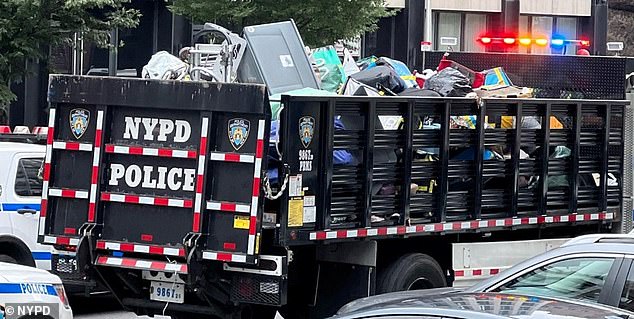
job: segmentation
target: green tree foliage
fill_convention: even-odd
[[[212,22],[238,28],[250,25],[282,21],[293,19],[297,25],[304,41],[307,45],[315,47],[332,44],[337,40],[353,38],[364,32],[374,30],[378,19],[394,13],[385,9],[383,0],[174,0],[172,11],[178,14],[188,17],[197,22]]]
[[[70,42],[74,32],[84,32],[84,38],[102,47],[107,46],[109,41],[109,30],[116,28],[127,28],[136,26],[139,18],[139,11],[123,7],[130,0],[0,0],[0,113],[15,97],[9,89],[10,83],[21,78],[25,73],[25,61],[32,59],[46,59],[47,47]]]

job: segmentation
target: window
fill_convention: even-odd
[[[521,37],[531,37],[530,25],[528,16],[520,16],[519,23],[519,33]],[[528,46],[519,45],[519,53],[529,53],[529,49]]]
[[[553,33],[553,17],[536,17],[532,17],[532,28],[531,33],[534,38],[538,38],[540,37],[550,39]],[[550,47],[544,47],[533,45],[532,48],[532,53],[543,54],[550,54]]]
[[[620,308],[630,311],[634,311],[634,267],[631,268],[626,281],[620,300],[619,307]]]
[[[566,39],[577,39],[577,18],[570,18],[560,17],[556,19],[556,27],[555,34],[562,36]],[[575,44],[568,44],[565,50],[565,54],[570,55],[575,55],[577,49]]]
[[[442,37],[449,37],[457,39],[457,45],[452,49],[455,51],[460,51],[461,45],[461,25],[462,15],[459,13],[453,13],[439,12],[437,20],[437,31],[436,42],[438,50],[443,51],[448,51],[448,47],[440,45],[440,41]]]
[[[498,292],[527,294],[531,295],[561,297],[586,300],[598,302],[598,300],[606,278],[614,262],[614,258],[589,258],[577,258],[560,261],[541,267],[515,279],[494,290]]]
[[[483,32],[486,32],[487,26],[487,15],[483,14],[465,14],[464,37],[464,52],[484,52],[485,48],[482,44],[477,41],[479,37],[483,36]]]
[[[15,193],[20,196],[41,196],[42,190],[42,180],[40,177],[40,170],[43,160],[42,158],[25,158],[19,160],[17,170],[15,184]]]

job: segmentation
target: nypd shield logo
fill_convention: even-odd
[[[314,131],[315,121],[313,117],[305,116],[299,119],[299,131],[300,139],[304,147],[308,148],[312,140],[314,135]]]
[[[228,125],[228,136],[232,146],[236,151],[240,149],[246,142],[249,136],[250,128],[250,122],[245,119],[237,118],[229,120]]]
[[[77,139],[81,138],[86,131],[88,127],[90,119],[90,111],[82,108],[77,108],[70,111],[69,117],[70,125],[70,129],[75,138]]]

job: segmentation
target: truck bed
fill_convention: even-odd
[[[628,101],[590,100],[518,99],[407,98],[391,97],[289,97],[283,98],[282,136],[291,136],[284,143],[284,160],[291,168],[290,179],[301,182],[289,185],[290,191],[282,200],[282,243],[291,245],[334,240],[422,235],[436,233],[485,231],[495,229],[565,225],[572,223],[600,223],[618,221],[622,202],[624,135],[624,111]],[[313,139],[308,148],[297,138],[298,124],[307,116],[315,119]],[[352,160],[338,164],[330,154],[337,151],[350,153]],[[301,153],[308,151],[313,155],[312,171],[305,171]],[[311,214],[314,209],[317,213],[313,220]],[[390,121],[400,122],[393,126]]]

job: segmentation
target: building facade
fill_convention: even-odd
[[[448,50],[469,52],[510,51],[522,53],[545,54],[555,53],[576,54],[576,44],[567,44],[565,49],[554,53],[550,46],[530,45],[526,46],[492,47],[484,45],[477,39],[484,37],[507,37],[550,38],[554,36],[572,40],[587,40],[590,44],[589,50],[595,54],[605,54],[607,31],[607,0],[389,0],[387,6],[400,11],[397,15],[382,20],[378,31],[364,36],[364,54],[389,55],[405,61],[413,68],[420,64],[421,42],[427,42],[432,50]],[[455,43],[450,47],[442,43],[444,39],[455,39]]]

